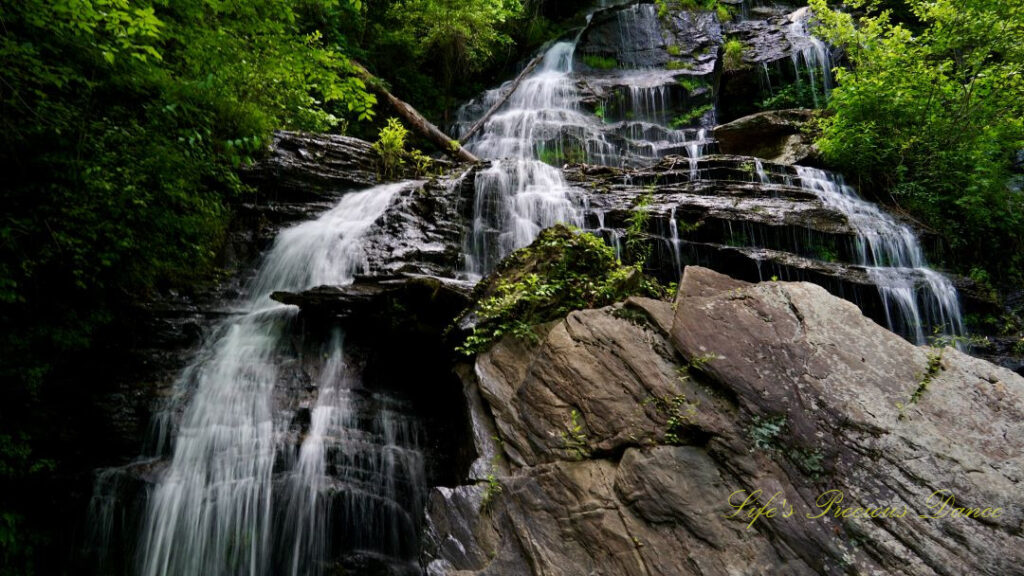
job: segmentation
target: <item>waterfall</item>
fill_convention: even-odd
[[[815,106],[820,106],[819,94],[823,94],[826,98],[830,95],[832,87],[832,61],[830,51],[826,44],[808,31],[807,22],[813,14],[810,8],[806,7],[796,11],[790,15],[791,24],[786,27],[786,35],[792,47],[791,58],[793,62],[796,79],[799,83],[801,69],[806,69]]]
[[[770,179],[766,172],[761,159],[756,157],[755,162],[755,172],[758,179],[760,183],[765,185],[770,184]]]
[[[893,331],[910,336],[919,344],[927,343],[927,328],[937,328],[946,334],[964,335],[963,321],[956,290],[948,278],[928,268],[923,251],[916,236],[910,228],[898,222],[875,205],[862,200],[851,187],[844,183],[841,177],[818,169],[796,166],[801,187],[816,194],[825,205],[844,214],[857,234],[856,251],[860,265],[864,266],[881,295],[889,327]]]
[[[176,387],[186,406],[175,438],[170,464],[152,489],[140,539],[141,573],[147,576],[170,574],[317,574],[327,559],[331,506],[326,495],[328,487],[342,503],[346,521],[355,531],[374,530],[361,544],[388,553],[400,552],[400,538],[415,539],[417,530],[407,511],[397,504],[395,483],[399,477],[411,484],[425,484],[414,433],[395,425],[393,417],[382,413],[370,430],[361,430],[353,419],[352,396],[359,382],[345,367],[341,333],[336,331],[324,351],[317,381],[319,393],[309,429],[281,491],[275,480],[275,469],[288,459],[284,437],[291,420],[274,409],[273,389],[282,380],[290,341],[285,334],[298,309],[273,303],[267,296],[274,290],[299,290],[325,284],[350,284],[355,273],[367,271],[362,239],[406,184],[391,184],[344,196],[337,206],[319,218],[284,231],[277,238],[253,281],[243,315],[224,321],[192,367],[186,370]]]
[[[567,184],[560,170],[540,160],[545,157],[563,160],[578,153],[581,161],[584,154],[595,153],[600,157],[605,151],[603,139],[593,127],[594,120],[578,110],[576,89],[570,77],[576,42],[558,42],[551,47],[538,67],[509,98],[503,109],[489,119],[483,129],[480,137],[467,145],[473,153],[492,162],[490,167],[478,173],[475,182],[474,217],[466,248],[466,269],[470,276],[478,277],[492,270],[499,260],[515,249],[528,245],[542,229],[559,222],[582,225],[581,202]]]

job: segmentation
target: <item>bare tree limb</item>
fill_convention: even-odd
[[[541,54],[532,60],[515,79],[504,95],[493,105],[485,113],[461,138],[461,142],[465,143],[481,129],[489,118],[503,105],[516,90],[524,78],[537,67],[538,64],[543,60],[544,54]]]
[[[359,64],[352,62],[357,73],[366,84],[368,89],[375,93],[388,103],[403,120],[408,123],[413,130],[455,159],[471,162],[479,162],[478,158],[463,147],[458,140],[453,139],[442,132],[409,104],[396,97],[386,89],[381,81]]]

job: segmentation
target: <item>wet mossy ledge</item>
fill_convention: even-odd
[[[561,318],[573,310],[602,307],[634,295],[668,299],[674,294],[654,278],[644,275],[639,265],[625,265],[617,258],[613,249],[598,236],[564,225],[557,225],[543,231],[531,245],[514,252],[502,262],[494,273],[479,283],[474,291],[474,303],[463,314],[452,329],[466,332],[456,350],[469,356],[485,350],[496,341],[507,335],[532,342],[538,341],[534,326]]]

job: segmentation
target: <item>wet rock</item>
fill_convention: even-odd
[[[576,67],[583,104],[594,110],[601,108],[604,119],[609,122],[640,121],[668,125],[687,112],[709,106],[713,101],[714,73],[722,37],[720,24],[712,11],[675,11],[660,18],[655,4],[640,3],[607,9],[596,13],[581,37],[576,52]],[[708,111],[697,115],[685,125],[699,126],[710,122],[712,115]]]
[[[790,96],[797,101],[788,106],[819,106],[824,104],[824,81],[822,74],[831,74],[828,63],[834,59],[833,49],[812,40],[806,28],[814,15],[805,7],[786,14],[772,14],[760,19],[756,17],[725,24],[723,34],[731,40],[738,41],[742,46],[741,65],[722,71],[718,87],[718,122],[727,122],[759,111],[763,102],[783,91],[793,92]]]
[[[714,135],[719,144],[719,149],[722,153],[757,157],[783,164],[805,163],[817,155],[812,138],[804,131],[807,125],[815,116],[815,111],[802,109],[766,111],[741,118],[715,128]]]
[[[244,171],[242,175],[244,180],[258,187],[261,194],[278,201],[313,200],[326,194],[337,193],[348,189],[368,187],[378,182],[374,156],[368,142],[347,136],[279,131],[273,135],[268,156]]]
[[[445,318],[450,318],[469,304],[473,284],[462,281],[424,276],[410,276],[399,278],[380,278],[364,277],[347,286],[322,286],[299,292],[278,291],[271,294],[271,299],[285,304],[297,306],[306,314],[315,316],[321,320],[325,318],[362,318],[382,314],[381,307],[399,302],[418,309],[417,304],[424,300],[425,309],[432,309]]]

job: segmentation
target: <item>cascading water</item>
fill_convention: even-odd
[[[687,156],[690,182],[700,181],[699,161],[710,142],[703,128],[675,129],[670,126],[673,107],[670,85],[678,89],[677,79],[663,70],[643,69],[644,53],[661,49],[657,13],[653,4],[637,4],[619,8],[614,17],[621,45],[628,48],[619,60],[617,70],[588,72],[587,80],[621,87],[611,109],[603,110],[601,119],[582,111],[573,77],[572,59],[582,31],[574,42],[558,42],[548,50],[540,67],[521,83],[499,112],[487,121],[482,132],[467,148],[494,162],[477,175],[473,225],[466,242],[467,271],[474,277],[488,272],[509,252],[530,242],[540,230],[559,221],[580,225],[583,212],[576,193],[566,184],[560,171],[537,160],[585,161],[608,165],[627,165],[673,153]],[[825,204],[846,214],[859,233],[859,259],[879,288],[890,328],[922,343],[929,327],[938,327],[948,334],[958,335],[964,333],[956,290],[946,278],[926,267],[921,249],[913,233],[824,172],[799,167],[801,185],[819,195]],[[811,10],[804,8],[792,13],[784,31],[790,44],[797,80],[807,78],[816,100],[832,91],[830,48],[807,31]],[[681,268],[680,241],[673,211],[667,232],[675,266]],[[762,184],[772,183],[760,159],[754,159],[754,177]],[[604,227],[604,213],[597,214],[599,232],[615,243],[619,233]],[[483,99],[492,104],[502,91],[494,91]],[[697,86],[700,82],[688,78],[682,85]],[[606,122],[605,114],[613,114],[618,121]]]
[[[499,111],[487,120],[479,134],[465,146],[477,156],[493,161],[490,167],[476,174],[473,224],[465,242],[466,274],[474,279],[492,270],[501,259],[515,249],[528,245],[542,229],[560,222],[581,226],[584,219],[578,192],[567,185],[560,170],[550,164],[577,161],[608,165],[622,165],[671,153],[685,153],[690,160],[692,179],[696,179],[697,159],[705,152],[706,138],[704,129],[679,130],[667,128],[670,97],[663,81],[651,86],[630,86],[626,98],[628,120],[607,125],[600,118],[582,111],[573,75],[573,60],[579,36],[573,41],[560,41],[550,46],[539,66],[516,88]],[[635,31],[625,41],[655,50],[660,44],[657,14],[653,5],[643,4],[626,7],[618,14],[620,31]],[[501,89],[487,92],[475,107],[490,107],[505,91]],[[459,114],[463,128],[469,125],[465,110]]]
[[[286,332],[298,309],[273,303],[267,296],[274,290],[301,290],[324,284],[344,285],[366,268],[362,238],[406,184],[393,184],[347,195],[328,214],[280,233],[253,282],[243,316],[226,321],[216,332],[211,344],[176,386],[187,405],[175,438],[170,464],[152,489],[140,541],[142,575],[289,574],[317,574],[328,559],[331,517],[344,518],[352,548],[363,548],[412,560],[415,556],[418,512],[426,485],[414,427],[385,408],[377,411],[372,426],[359,426],[354,399],[362,393],[357,377],[345,368],[342,334],[337,331],[324,348],[317,381],[319,393],[309,429],[296,457],[288,457],[294,443],[286,441],[291,415],[274,409],[273,390],[283,376],[291,343]],[[276,468],[287,466],[282,487]]]
[[[879,289],[890,330],[910,336],[919,344],[927,343],[926,327],[938,328],[943,333],[956,336],[965,333],[957,292],[949,279],[927,267],[922,249],[913,231],[884,212],[877,206],[861,199],[852,188],[844,183],[841,177],[818,169],[796,166],[801,188],[815,193],[825,205],[846,215],[851,226],[857,231],[856,250],[860,265],[864,266]]]
[[[506,255],[515,249],[528,245],[542,229],[559,222],[583,224],[579,201],[566,183],[560,170],[539,160],[537,155],[571,155],[579,142],[593,143],[598,157],[607,152],[599,135],[589,127],[594,122],[578,109],[576,91],[570,77],[575,42],[558,42],[550,48],[536,71],[524,80],[502,109],[486,122],[481,137],[466,146],[481,158],[493,159],[491,167],[476,174],[474,219],[467,243],[467,271],[472,277],[487,273]],[[580,135],[584,138],[564,138],[566,134]]]
[[[791,56],[797,81],[801,81],[801,71],[805,69],[808,75],[812,96],[816,106],[820,106],[822,94],[826,99],[831,93],[832,85],[832,62],[831,53],[827,45],[808,31],[807,24],[812,14],[810,8],[805,7],[789,15],[792,23],[786,27],[786,35],[792,47]]]

